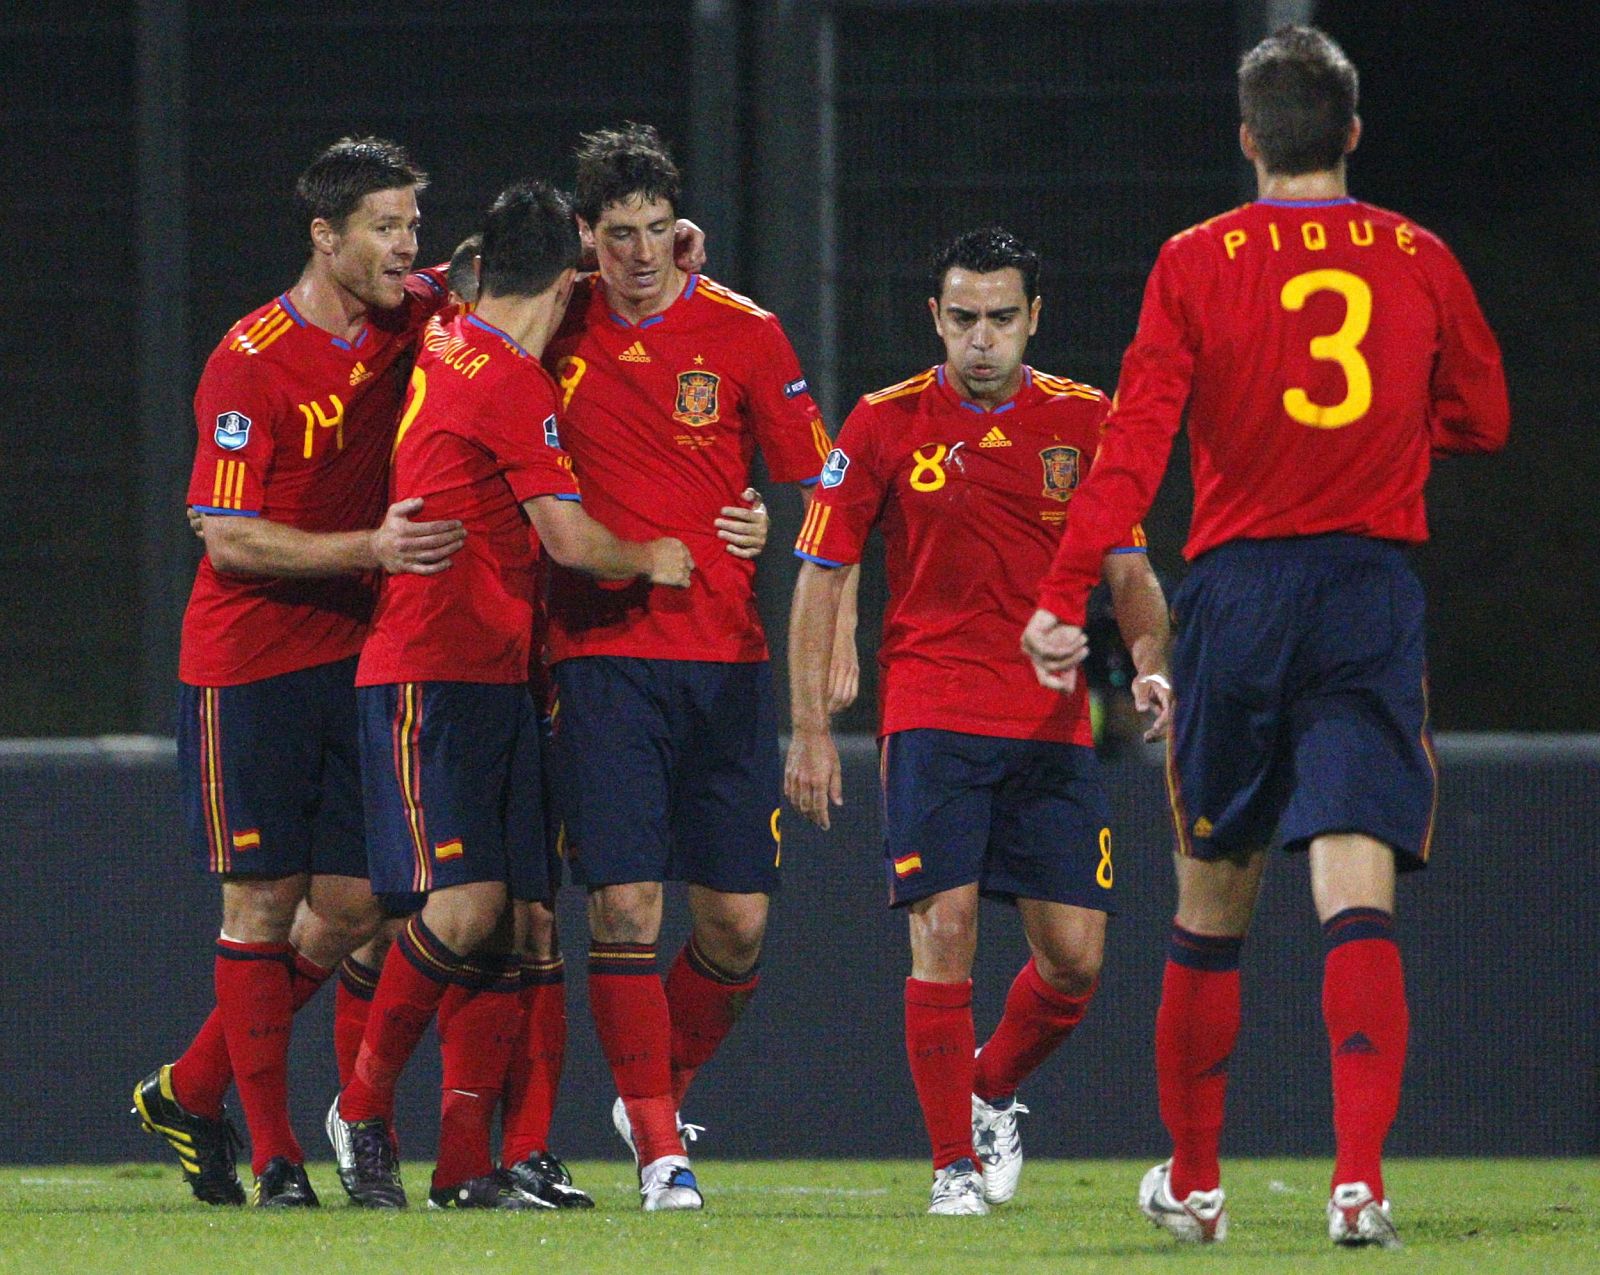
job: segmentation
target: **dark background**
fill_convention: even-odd
[[[711,231],[711,273],[781,314],[834,428],[857,395],[926,367],[940,356],[923,308],[922,260],[941,239],[977,223],[1003,221],[1045,250],[1045,318],[1029,361],[1112,389],[1145,274],[1163,237],[1250,196],[1249,175],[1234,146],[1233,64],[1275,16],[1310,7],[1362,69],[1365,139],[1351,167],[1352,190],[1440,232],[1463,260],[1505,348],[1514,408],[1513,444],[1501,456],[1442,464],[1429,495],[1436,540],[1416,555],[1432,604],[1432,663],[1441,728],[1579,731],[1600,728],[1600,626],[1593,617],[1600,518],[1589,433],[1596,372],[1596,6],[1453,0],[1432,3],[1092,0],[1070,3],[792,3],[769,0],[371,5],[353,0],[235,5],[209,0],[27,0],[0,13],[0,219],[10,320],[0,331],[0,495],[9,518],[0,553],[0,736],[170,731],[177,629],[196,554],[178,515],[195,438],[189,402],[203,358],[233,320],[293,282],[305,255],[289,196],[294,176],[320,146],[345,132],[374,131],[403,139],[436,178],[424,198],[423,259],[443,259],[506,180],[532,173],[569,181],[576,132],[629,117],[656,122],[674,143],[689,180],[683,208]],[[775,650],[781,652],[798,499],[775,498],[779,517],[761,585]],[[1148,522],[1157,565],[1174,583],[1186,519],[1186,476],[1176,473]],[[868,573],[862,631],[872,634],[881,605],[881,576]],[[872,729],[870,692],[843,725]]]

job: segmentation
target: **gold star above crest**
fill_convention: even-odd
[[[703,356],[697,354],[694,358],[694,363],[697,365],[703,365],[705,361]]]

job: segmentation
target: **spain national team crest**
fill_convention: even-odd
[[[674,419],[695,428],[715,423],[719,420],[719,395],[720,377],[713,373],[702,371],[685,371],[678,374],[678,386]]]
[[[1063,502],[1069,501],[1080,480],[1080,449],[1064,446],[1053,446],[1042,450],[1039,454],[1043,465],[1044,483],[1043,496]]]

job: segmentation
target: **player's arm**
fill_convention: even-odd
[[[1125,551],[1108,554],[1103,563],[1103,574],[1111,593],[1114,615],[1123,640],[1130,653],[1137,673],[1131,687],[1137,711],[1157,714],[1144,736],[1147,743],[1165,737],[1170,724],[1174,693],[1167,675],[1170,640],[1169,609],[1160,584],[1144,552]]]
[[[346,532],[311,532],[264,518],[201,513],[201,531],[213,568],[224,574],[295,578],[319,578],[380,569],[389,573],[437,574],[449,568],[451,557],[466,539],[461,522],[453,520],[413,522],[409,516],[421,510],[422,498],[413,498],[391,505],[378,529]]]
[[[847,579],[846,568],[808,560],[802,562],[792,601],[788,643],[792,735],[785,768],[785,796],[802,815],[825,830],[830,826],[829,807],[842,805],[842,776],[838,754],[829,725],[830,668],[840,608]]]
[[[623,540],[589,516],[578,501],[548,494],[523,501],[523,506],[549,555],[560,565],[608,580],[648,579],[651,583],[676,588],[687,588],[694,568],[693,556],[682,542],[670,536],[644,542]]]
[[[1069,691],[1076,687],[1076,670],[1088,653],[1083,631],[1089,593],[1099,578],[1106,553],[1127,541],[1131,530],[1147,513],[1159,487],[1189,393],[1198,335],[1185,303],[1186,289],[1169,241],[1147,283],[1138,329],[1123,362],[1116,406],[1112,409],[1092,470],[1073,496],[1062,541],[1040,588],[1039,607],[1022,634],[1022,648],[1033,663],[1040,683],[1054,690]]]
[[[1509,435],[1509,403],[1500,350],[1463,270],[1445,248],[1440,293],[1440,345],[1431,380],[1429,424],[1432,450],[1435,455],[1486,453],[1502,449]]]

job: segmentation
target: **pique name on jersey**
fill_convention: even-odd
[[[1267,237],[1273,252],[1283,251],[1286,237],[1292,246],[1314,252],[1329,248],[1331,234],[1338,235],[1337,227],[1333,232],[1319,220],[1308,220],[1283,232],[1276,222],[1267,222]],[[1360,248],[1372,247],[1376,241],[1375,229],[1370,219],[1347,218],[1345,224],[1350,244]],[[1395,247],[1409,255],[1416,255],[1415,228],[1403,222],[1393,228]],[[1229,260],[1234,260],[1239,250],[1250,241],[1250,236],[1243,228],[1233,228],[1223,233],[1223,244]]]

